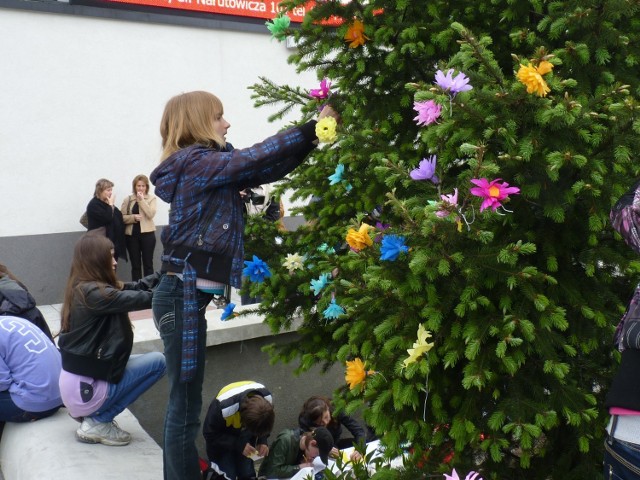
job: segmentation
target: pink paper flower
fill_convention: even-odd
[[[316,99],[321,100],[328,98],[330,92],[331,82],[325,77],[320,83],[320,88],[316,89],[312,89],[308,92],[310,96]]]
[[[428,125],[435,122],[440,115],[442,107],[438,104],[432,100],[427,100],[429,101],[414,102],[414,109],[418,114],[414,119],[418,125]]]
[[[498,207],[502,206],[502,201],[509,198],[507,197],[511,194],[519,194],[520,190],[518,187],[509,187],[509,184],[505,182],[500,182],[501,179],[496,179],[490,182],[485,178],[478,179],[471,179],[471,182],[477,186],[470,189],[470,193],[484,199],[480,207],[480,211],[490,207],[494,212]]]
[[[444,195],[446,194],[441,195],[441,199],[443,203],[443,208],[435,212],[436,216],[443,218],[448,216],[458,205],[458,190],[456,187],[453,194]]]

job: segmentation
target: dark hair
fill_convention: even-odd
[[[70,312],[76,293],[84,302],[84,297],[80,285],[88,282],[95,282],[102,287],[109,285],[121,289],[123,284],[117,280],[113,267],[113,258],[112,251],[114,247],[110,239],[101,235],[87,233],[80,237],[75,247],[69,276],[65,290],[61,318],[61,332],[67,332],[70,328]]]
[[[17,283],[26,290],[26,287],[20,281],[5,265],[0,263],[0,278],[6,276]]]
[[[299,417],[305,420],[305,423],[312,427],[317,426],[325,411],[329,411],[331,416],[330,425],[337,421],[333,418],[331,401],[328,397],[320,396],[313,396],[308,399],[304,403],[301,411]]]
[[[275,415],[272,404],[263,397],[259,395],[255,395],[245,398],[241,403],[239,411],[242,425],[251,433],[259,437],[267,435],[272,431],[274,425]]]

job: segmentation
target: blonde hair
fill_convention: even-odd
[[[137,193],[136,188],[137,182],[142,181],[146,186],[145,194],[148,194],[150,185],[149,180],[147,176],[143,174],[139,174],[133,179],[132,184],[132,190],[134,195]]]
[[[210,147],[223,148],[227,143],[216,132],[214,126],[214,120],[223,115],[223,106],[219,98],[209,92],[201,91],[194,91],[175,96],[166,103],[161,122],[160,129],[163,150],[161,160],[165,159],[176,151],[194,144],[200,144]]]
[[[114,183],[107,179],[101,178],[96,183],[94,192],[94,196],[98,198],[101,193],[109,188],[113,188],[114,187]]]

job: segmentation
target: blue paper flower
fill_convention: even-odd
[[[243,270],[243,275],[250,278],[251,281],[260,283],[264,281],[265,278],[269,278],[271,274],[267,264],[256,256],[253,256],[253,261],[245,261],[245,267]]]
[[[382,239],[381,246],[381,254],[380,261],[395,261],[398,257],[401,252],[407,252],[409,248],[405,244],[405,238],[401,236],[391,235],[387,235]]]
[[[324,310],[323,314],[324,318],[329,319],[335,319],[342,315],[346,313],[345,309],[336,303],[335,298],[333,298],[330,303],[328,307]]]
[[[344,173],[344,165],[342,164],[338,164],[335,169],[335,173],[331,175],[327,178],[330,180],[330,185],[334,185],[339,183],[344,180],[343,179],[342,177]]]
[[[234,315],[233,311],[236,305],[234,303],[231,303],[227,304],[222,313],[221,318],[222,321],[226,320]]]
[[[317,280],[313,280],[310,282],[311,288],[316,296],[330,283],[330,274],[326,273],[321,275]]]
[[[323,253],[330,254],[331,254],[335,253],[335,249],[327,244],[328,243],[322,243],[318,248],[319,251]]]

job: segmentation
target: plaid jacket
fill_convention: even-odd
[[[292,128],[277,134],[249,148],[228,151],[193,145],[177,151],[162,162],[151,174],[150,178],[155,187],[155,194],[170,205],[169,224],[163,228],[161,236],[165,256],[188,260],[195,270],[197,277],[209,279],[240,288],[243,265],[243,208],[243,201],[239,193],[242,189],[276,181],[284,176],[300,164],[315,146],[315,120],[301,126]],[[182,272],[184,267],[164,260],[161,271]]]

